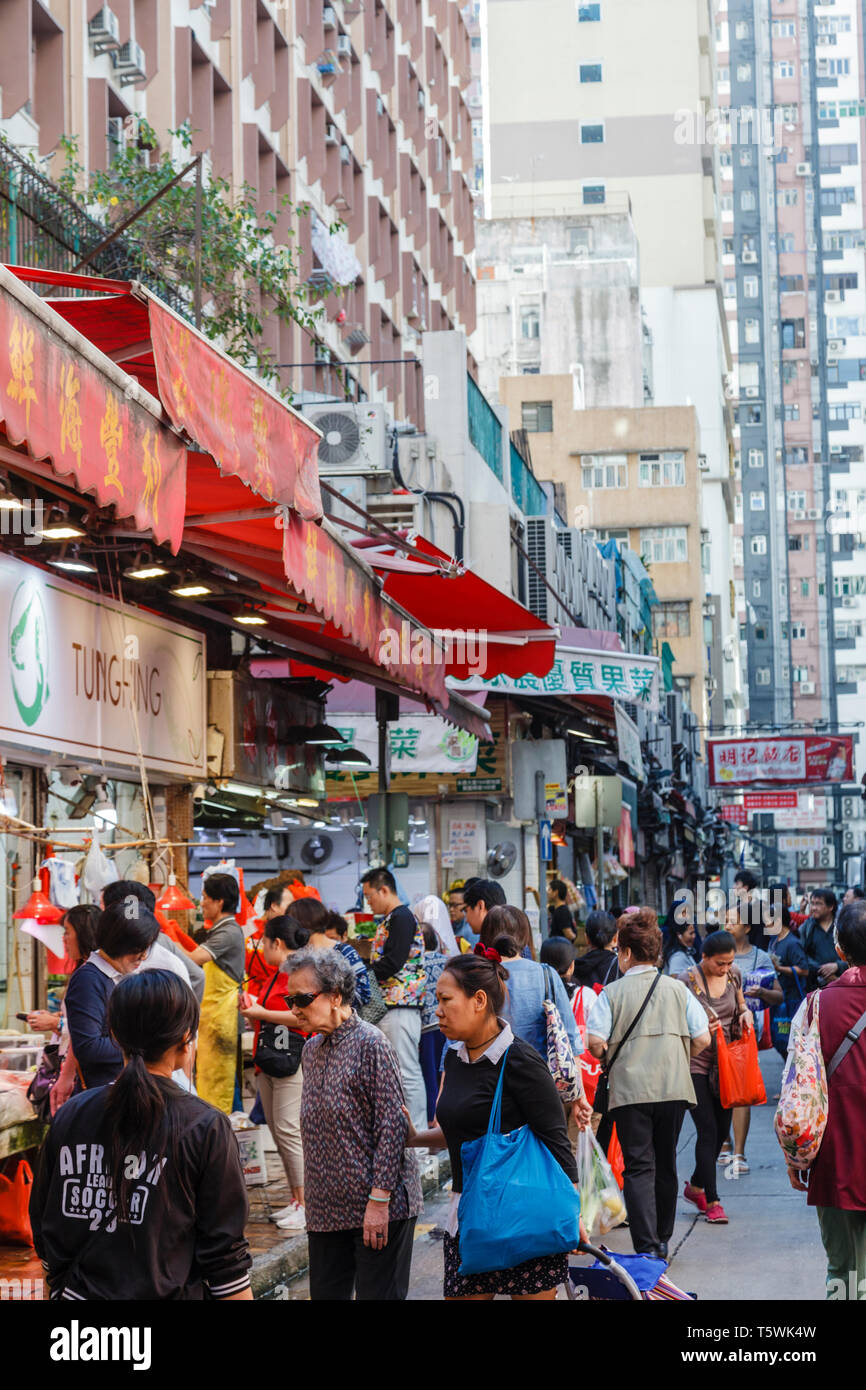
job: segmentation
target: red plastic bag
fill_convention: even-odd
[[[624,1157],[621,1145],[617,1133],[616,1124],[614,1123],[612,1129],[610,1142],[607,1153],[607,1159],[619,1188],[623,1190],[624,1182]]]
[[[745,1029],[742,1039],[731,1042],[725,1040],[722,1028],[717,1028],[717,1035],[719,1083],[720,1102],[724,1108],[745,1107],[766,1103],[767,1098],[759,1063],[757,1043],[754,1028]]]
[[[29,1246],[33,1245],[32,1233],[29,1216],[29,1203],[33,1180],[33,1174],[29,1163],[22,1159],[18,1161],[12,1178],[0,1173],[0,1240],[10,1244]]]
[[[770,1014],[770,1008],[763,1009],[763,1024],[761,1038],[758,1044],[758,1051],[772,1050],[774,1046],[772,1036]]]
[[[589,1103],[593,1104],[601,1073],[601,1061],[593,1057],[592,1053],[587,1049],[579,1057],[584,1092]],[[573,1006],[573,1012],[579,1037],[585,1047],[587,1038],[585,1014],[583,1000],[582,988],[578,987]]]

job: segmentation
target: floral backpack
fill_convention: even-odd
[[[779,1104],[774,1119],[775,1132],[789,1166],[796,1169],[807,1170],[816,1159],[827,1123],[828,1103],[828,1076],[820,1040],[819,1021],[819,994],[817,990],[811,997],[799,1028],[792,1031],[793,1041],[788,1052],[781,1087]]]

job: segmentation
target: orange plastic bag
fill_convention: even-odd
[[[729,1043],[725,1040],[722,1030],[718,1028],[716,1034],[717,1040],[720,1100],[723,1107],[727,1108],[752,1106],[766,1103],[767,1098],[758,1058],[758,1051],[754,1028],[748,1028],[741,1039]]]
[[[0,1173],[0,1240],[10,1244],[29,1246],[33,1245],[32,1233],[29,1216],[29,1203],[33,1180],[33,1174],[29,1163],[22,1159],[18,1163],[11,1178]]]
[[[611,1138],[607,1153],[607,1159],[619,1188],[623,1190],[624,1182],[624,1157],[621,1145],[617,1135],[616,1124],[614,1123],[611,1134]]]

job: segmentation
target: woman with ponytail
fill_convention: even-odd
[[[248,1205],[238,1148],[226,1116],[176,1085],[170,1077],[188,1061],[199,1023],[199,1006],[190,988],[173,973],[156,970],[119,979],[108,1003],[108,1026],[125,1062],[115,1084],[91,1088],[68,1102],[52,1121],[29,1204],[34,1243],[46,1269],[52,1300],[155,1300],[250,1299],[249,1274],[251,1259],[244,1231]]]

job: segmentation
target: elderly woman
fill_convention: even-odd
[[[290,957],[282,967],[288,978],[285,1000],[305,1030],[315,1034],[303,1051],[303,1085],[300,1116],[305,1165],[305,1193],[310,1269],[310,1297],[314,1300],[374,1300],[405,1300],[407,1296],[415,1222],[423,1204],[415,1157],[405,1149],[408,1130],[396,1053],[381,1030],[361,1020],[352,1008],[356,980],[350,964],[335,950],[304,950]]]
[[[617,953],[621,978],[605,986],[588,1019],[589,1049],[596,1058],[605,1058],[609,1112],[616,1125],[625,1160],[624,1191],[635,1252],[666,1257],[675,1221],[677,1193],[677,1144],[686,1108],[695,1106],[695,1091],[690,1073],[690,1059],[710,1046],[710,1035],[704,1011],[682,983],[658,972],[657,965],[663,940],[654,910],[644,907],[618,918]]]

